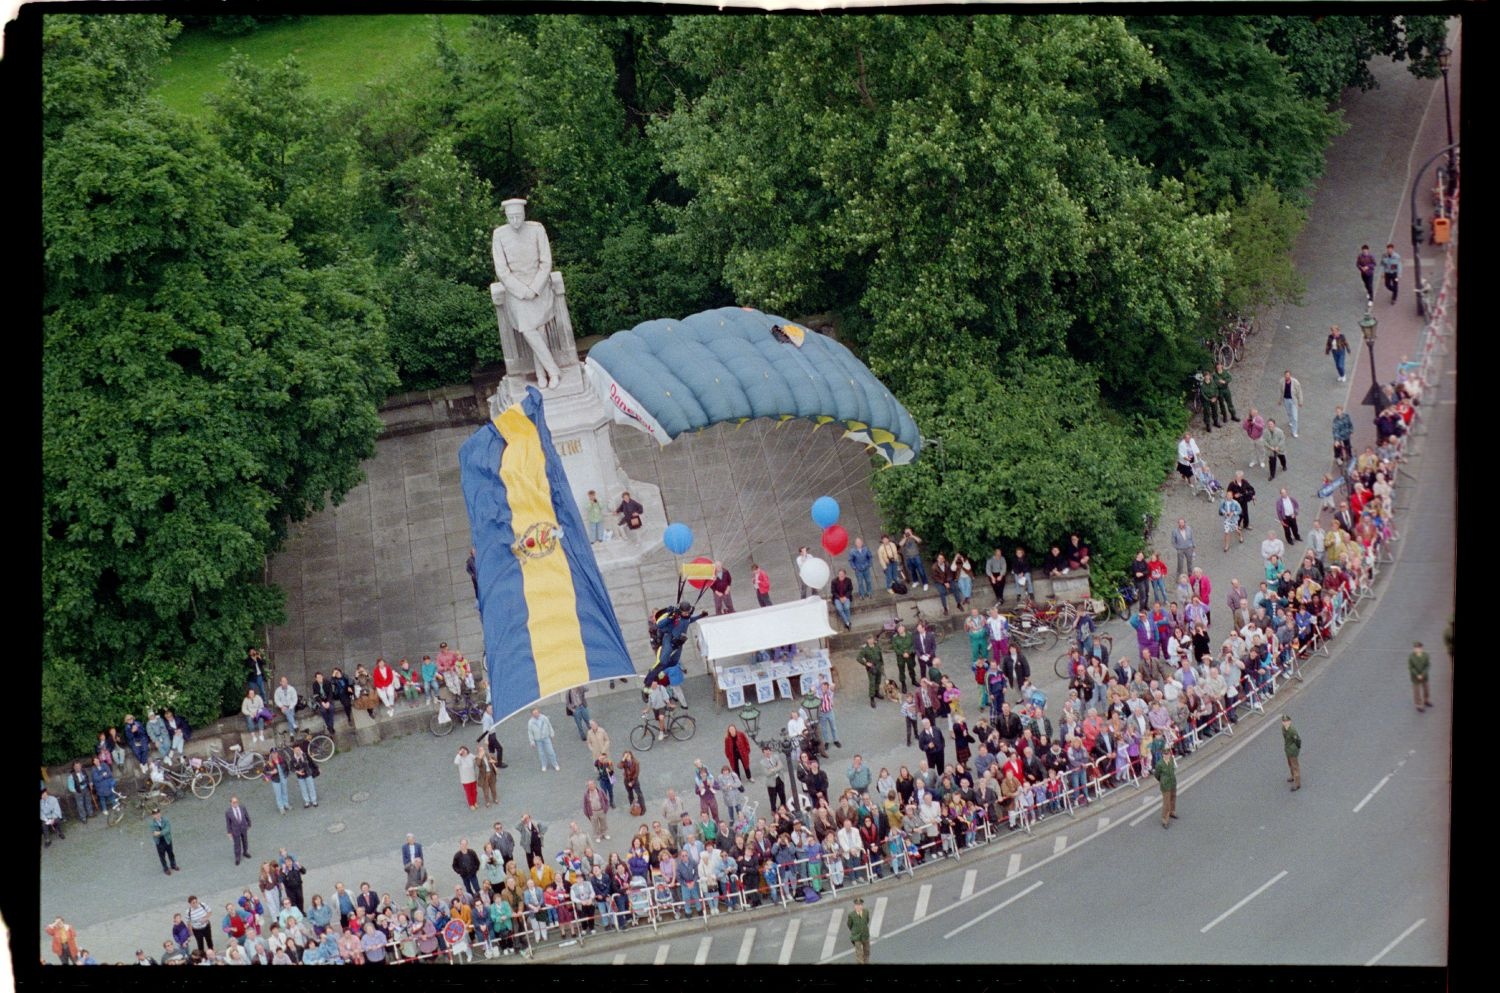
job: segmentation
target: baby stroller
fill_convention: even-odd
[[[629,891],[628,895],[633,923],[650,923],[654,927],[656,923],[652,901],[652,894],[650,885],[644,877],[638,875],[630,877],[629,886]]]
[[[1222,497],[1222,486],[1213,475],[1205,460],[1200,457],[1194,461],[1190,487],[1195,494],[1203,495],[1216,502]]]

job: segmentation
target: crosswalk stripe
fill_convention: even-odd
[[[832,912],[825,936],[825,940],[819,957],[819,961],[827,959],[832,955],[838,935],[841,913],[841,909],[835,908]]]
[[[920,888],[913,918],[914,922],[919,921],[926,915],[932,887],[931,884],[923,884]]]
[[[670,943],[663,943],[658,948],[654,960],[654,964],[659,966],[665,964],[670,950]]]
[[[788,928],[778,958],[778,964],[783,965],[789,964],[798,933],[800,929],[801,918],[794,917],[789,922]]]
[[[701,940],[694,959],[694,965],[701,965],[706,964],[712,940],[712,936],[705,936]]]
[[[757,927],[749,927],[745,933],[741,945],[736,961],[736,965],[744,965],[748,962],[756,933]]]
[[[625,964],[626,958],[626,952],[619,952],[613,957],[612,964],[618,966]]]
[[[1021,854],[1017,852],[1010,855],[1006,874],[1007,879],[1013,876],[1020,870],[1021,860]]]
[[[963,885],[961,893],[961,899],[966,899],[970,897],[974,890],[977,877],[977,869],[971,869],[966,871]]]
[[[888,900],[885,896],[877,897],[872,915],[870,930],[872,939],[879,937],[882,922]]]
[[[1067,839],[1065,835],[1059,836],[1055,839],[1053,849],[1053,855],[1060,854],[1066,849],[1067,843]]]

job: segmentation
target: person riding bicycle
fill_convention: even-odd
[[[653,713],[658,726],[658,740],[665,740],[667,731],[667,716],[671,708],[671,700],[667,687],[668,677],[663,673],[650,683],[648,693],[648,706]]]

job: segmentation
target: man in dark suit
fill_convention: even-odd
[[[424,857],[422,845],[416,841],[413,834],[407,833],[406,842],[401,849],[403,868],[407,866],[416,858]]]
[[[1024,680],[1030,677],[1031,673],[1029,661],[1013,641],[1009,647],[1009,651],[1002,659],[1002,665],[1008,682],[1011,687],[1019,688]]]
[[[920,675],[924,679],[927,675],[928,669],[937,654],[938,642],[934,631],[930,628],[925,620],[920,620],[913,641],[913,648],[916,658]]]
[[[356,914],[362,913],[372,920],[380,907],[380,898],[372,889],[368,882],[362,882],[360,893],[355,897]]]
[[[940,772],[943,767],[943,759],[945,747],[945,739],[940,730],[929,719],[923,718],[917,738],[917,743],[920,749],[926,756],[930,767],[934,770]]]
[[[1357,522],[1349,506],[1347,499],[1340,501],[1340,507],[1334,516],[1334,523],[1352,537]]]
[[[242,858],[251,857],[248,848],[248,830],[253,825],[248,811],[240,804],[237,796],[231,796],[230,803],[225,815],[226,831],[234,843],[235,864],[239,865]]]

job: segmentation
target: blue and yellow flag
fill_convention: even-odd
[[[476,564],[490,694],[496,717],[501,720],[533,705],[539,699],[592,681],[636,675],[635,670],[558,455],[545,422],[541,393],[528,387],[525,400],[506,409],[467,440],[460,449],[461,483],[469,516]]]

